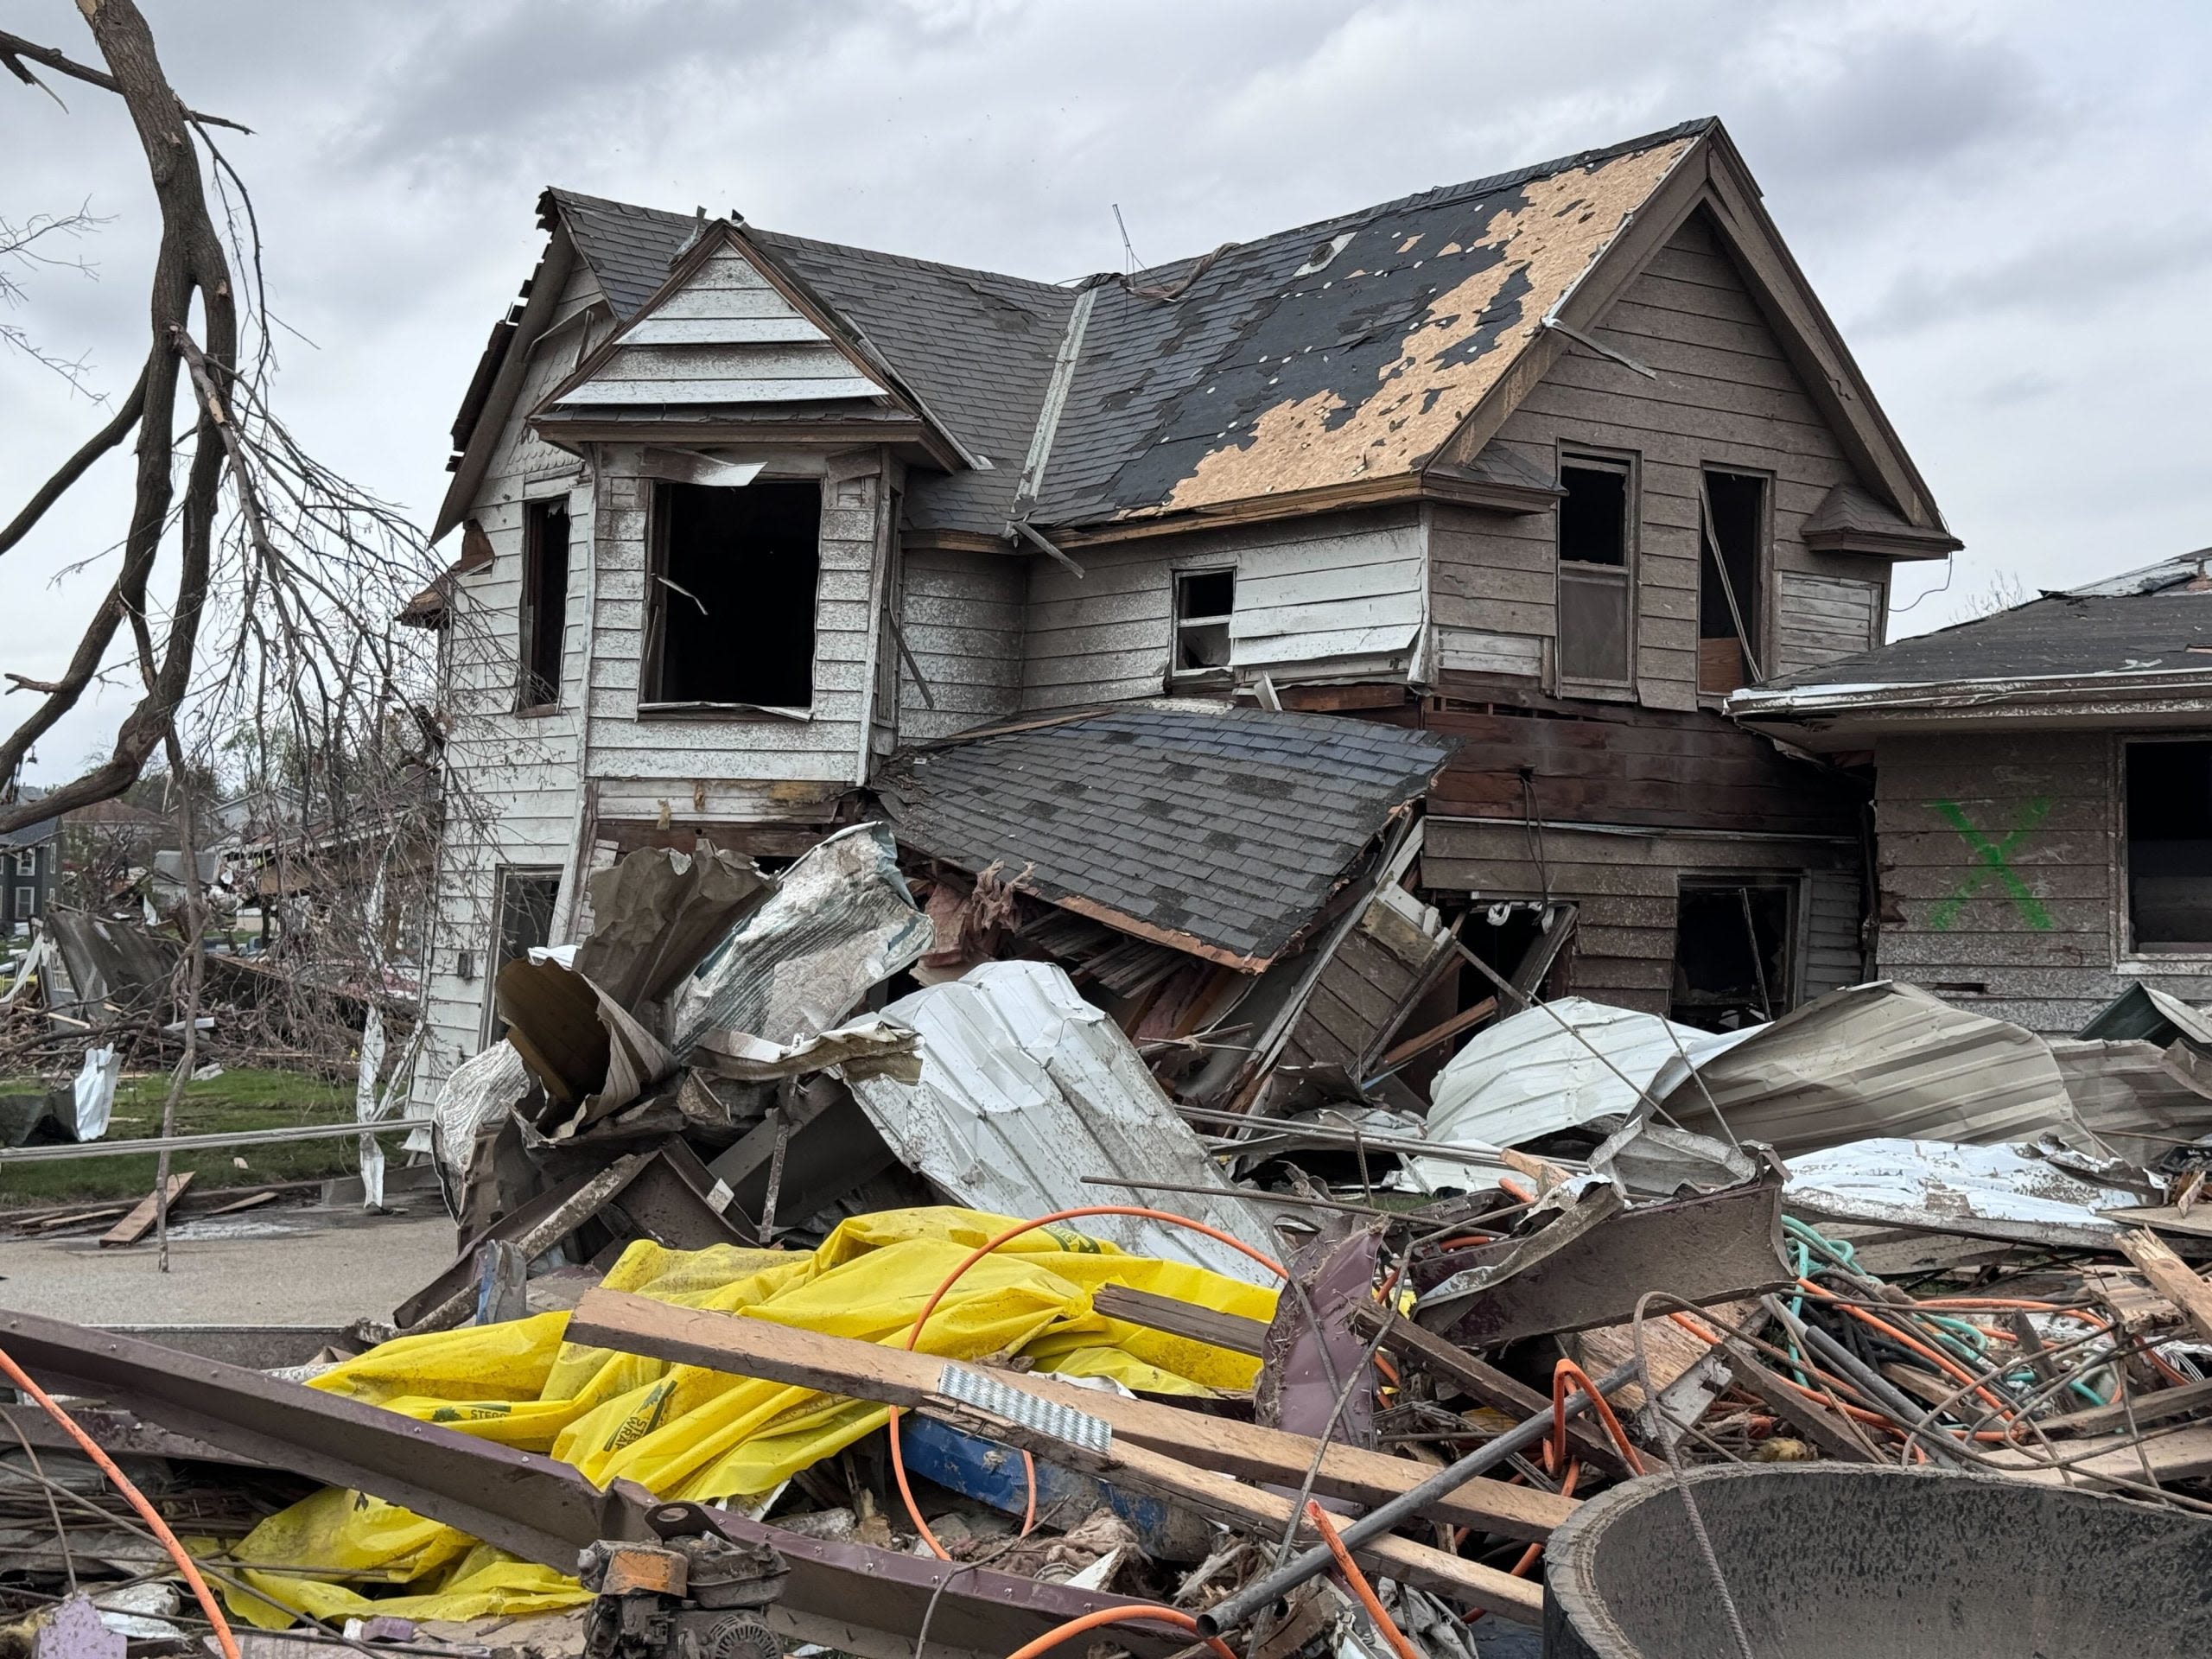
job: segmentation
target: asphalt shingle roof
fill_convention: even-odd
[[[1146,929],[1184,937],[1258,967],[1279,955],[1311,922],[1393,810],[1421,794],[1450,752],[1449,742],[1427,734],[1337,716],[1165,701],[1126,705],[1046,725],[985,734],[907,752],[894,759],[878,787],[900,842],[971,872],[998,863],[1007,880],[1052,902],[1076,899]]]
[[[2069,592],[2048,594],[2020,606],[1773,680],[1745,698],[1747,711],[1765,694],[1829,687],[1910,688],[1967,682],[2152,672],[2212,672],[2212,549]]]
[[[1096,523],[1405,473],[1423,467],[1539,331],[1542,321],[1711,123],[1701,120],[1610,147],[1423,193],[1149,270],[1090,278],[1096,291],[1033,518],[1040,524]],[[868,338],[963,444],[992,461],[990,471],[913,479],[906,509],[913,524],[998,535],[1005,526],[1078,289],[750,228],[747,232]],[[556,190],[547,198],[625,321],[651,296],[696,227],[695,218]]]

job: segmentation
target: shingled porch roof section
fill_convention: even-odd
[[[1452,747],[1432,734],[1334,716],[1162,700],[1120,707],[905,752],[894,758],[877,787],[901,843],[970,872],[999,864],[1002,878],[1036,896],[1255,972],[1282,953],[1306,928],[1394,811],[1422,795]]]

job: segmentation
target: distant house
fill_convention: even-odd
[[[60,870],[60,842],[59,820],[48,818],[0,836],[0,936],[23,936],[54,904]],[[44,791],[26,785],[21,787],[21,798],[35,798]]]
[[[1417,768],[1423,836],[1396,882],[1437,988],[1413,1017],[1433,1024],[1487,993],[1433,926],[1534,984],[1719,1024],[1760,1015],[1862,976],[1865,783],[1730,721],[1726,694],[1880,645],[1896,563],[1944,557],[1958,545],[1718,122],[1705,122],[1401,199],[1149,270],[1058,285],[549,189],[539,202],[543,256],[480,360],[454,425],[453,482],[435,527],[459,555],[406,619],[443,630],[448,812],[429,971],[429,1083],[493,1034],[492,978],[510,956],[578,927],[585,874],[625,849],[715,843],[785,857],[861,816],[889,816],[907,852],[977,880],[989,874],[1066,921],[1052,936],[1135,999],[1156,995],[1154,945],[1254,976],[1315,936],[1343,870],[1272,870],[1260,851],[1304,848],[1309,801],[1289,772],[1236,760],[1319,753],[1314,717],[1408,728],[1342,823],[1405,822],[1390,782]],[[1345,987],[1338,1033],[1301,1052],[1357,1066],[1406,1009],[1374,985]],[[1166,880],[1153,830],[1184,823],[1176,870]],[[1063,734],[1048,742],[978,734],[1042,722]],[[1258,912],[1323,894],[1287,929]],[[1153,744],[1148,768],[1098,760]],[[1160,706],[1158,721],[1084,714]],[[1179,1001],[1219,1010],[1235,986]],[[1236,709],[1234,731],[1190,712]]]
[[[1872,766],[1878,857],[1876,957],[1880,971],[2048,1033],[2071,1033],[2120,990],[2139,983],[2200,1002],[2212,998],[2212,550],[2202,550],[1739,691],[1729,699],[1730,712],[1800,747]]]

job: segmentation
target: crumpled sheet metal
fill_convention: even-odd
[[[552,959],[511,960],[501,971],[497,982],[498,1004],[512,1043],[544,1090],[550,1105],[537,1129],[550,1141],[567,1140],[619,1111],[677,1071],[677,1058],[644,1025],[588,977]]]
[[[1959,1233],[1970,1236],[2093,1249],[2109,1247],[2119,1224],[2097,1214],[2099,1209],[2137,1203],[2140,1195],[2122,1188],[2094,1184],[2008,1146],[1970,1146],[1930,1140],[1880,1137],[1807,1153],[1792,1159],[1783,1198],[1792,1213],[1833,1221],[1858,1221]]]
[[[448,1198],[448,1210],[454,1209],[479,1132],[500,1119],[523,1100],[531,1085],[529,1071],[514,1046],[503,1039],[455,1067],[444,1079],[430,1110],[431,1125],[411,1131],[403,1147],[407,1152],[430,1152]]]
[[[1722,1051],[1751,1035],[1749,1032],[1715,1035],[1648,1014],[1566,996],[1510,1016],[1473,1036],[1433,1080],[1427,1137],[1457,1146],[1510,1146],[1605,1116],[1632,1115],[1662,1066],[1686,1051],[1694,1058]],[[1414,1160],[1410,1167],[1426,1185],[1460,1187],[1470,1185],[1464,1164]]]
[[[577,948],[572,966],[625,1008],[660,1002],[713,944],[766,896],[772,885],[748,861],[728,852],[705,848],[694,854],[658,849],[641,849],[590,877],[591,934]]]
[[[2053,1039],[2050,1045],[2088,1146],[2145,1166],[2156,1162],[2173,1141],[2193,1140],[2212,1131],[2212,1097],[2205,1090],[2212,1082],[2212,1069],[2199,1065],[2192,1040],[2179,1037],[2164,1048],[2150,1040]]]
[[[710,1033],[690,1052],[692,1067],[732,1080],[755,1082],[810,1074],[835,1067],[845,1079],[883,1074],[912,1084],[920,1079],[919,1039],[912,1030],[877,1016],[871,1016],[782,1046],[739,1032]]]
[[[1788,1158],[1795,1154],[1878,1136],[1943,1140],[1973,1144],[2032,1138],[2048,1129],[2073,1127],[2072,1101],[2049,1043],[2023,1027],[1951,1006],[1923,989],[1896,981],[1839,989],[1784,1015],[1722,1052],[1696,1057],[1696,1077],[1679,1059],[1662,1067],[1650,1089],[1662,1108],[1684,1128],[1716,1134],[1715,1109],[1738,1140],[1765,1141]]]
[[[738,1032],[781,1046],[823,1032],[842,1020],[869,987],[912,965],[933,946],[933,925],[913,899],[898,868],[893,838],[880,824],[866,823],[841,831],[817,845],[781,875],[772,894],[749,912],[672,993],[669,1014],[670,1047],[681,1057],[712,1032]]]
[[[920,1033],[922,1071],[918,1084],[884,1077],[852,1079],[855,1097],[898,1158],[963,1205],[1028,1217],[1086,1205],[1152,1203],[1143,1191],[1084,1185],[1085,1175],[1215,1188],[1219,1198],[1177,1193],[1171,1207],[1265,1250],[1272,1231],[1257,1208],[1243,1202],[1167,1099],[1129,1040],[1103,1011],[1083,999],[1059,967],[1033,961],[982,963],[961,980],[926,988],[887,1007],[885,1016]],[[1273,1283],[1273,1276],[1237,1252],[1199,1233],[1140,1217],[1086,1217],[1084,1228],[1137,1254],[1195,1263],[1249,1282]]]

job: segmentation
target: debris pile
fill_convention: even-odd
[[[636,851],[591,877],[582,943],[518,956],[496,980],[506,1037],[454,1071],[419,1135],[462,1242],[446,1270],[304,1364],[267,1371],[26,1313],[0,1313],[0,1343],[21,1393],[0,1450],[0,1587],[35,1655],[296,1641],[395,1653],[772,1659],[804,1645],[864,1656],[1029,1654],[1077,1635],[1152,1659],[1229,1636],[1269,1659],[1343,1651],[1453,1659],[1509,1651],[1546,1618],[1545,1559],[1555,1530],[1594,1562],[1631,1502],[1675,1563],[1713,1651],[1758,1569],[1691,1538],[1695,1503],[1761,1504],[1744,1476],[1955,1471],[1996,1489],[2126,1495],[2200,1531],[2212,1498],[2212,1211],[2201,1211],[2212,1027],[2179,1003],[2108,1010],[2110,1032],[2056,1045],[1895,984],[1853,987],[1767,1024],[1718,1034],[1573,999],[1542,1003],[1507,979],[1423,1096],[1377,1066],[1331,1063],[1294,1011],[1351,944],[1402,966],[1402,1001],[1452,939],[1395,883],[1395,832],[1339,891],[1327,952],[1148,1044],[1146,1012],[1066,961],[1096,941],[1042,926],[1018,881],[902,869],[889,831],[858,824],[772,875],[716,849]],[[1633,1601],[1613,1566],[1575,1592]]]

